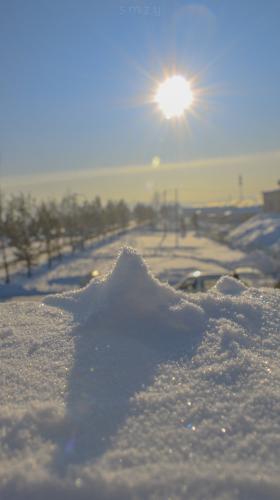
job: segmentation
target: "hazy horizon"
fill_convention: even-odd
[[[193,205],[204,205],[216,203],[234,204],[241,201],[238,183],[238,177],[242,173],[243,180],[242,199],[243,203],[260,203],[262,191],[276,188],[278,179],[280,156],[280,151],[272,151],[247,155],[198,159],[190,162],[170,163],[161,163],[157,157],[156,167],[152,159],[150,164],[143,165],[106,167],[77,170],[59,171],[47,173],[8,176],[0,178],[2,189],[8,194],[19,192],[29,193],[38,198],[60,197],[68,192],[77,193],[88,198],[98,195],[104,200],[123,198],[130,203],[134,203],[138,201],[151,202],[156,191],[160,194],[167,190],[167,200],[172,200],[174,188],[178,189],[179,198],[182,203]],[[256,167],[259,173],[256,178],[255,172]]]

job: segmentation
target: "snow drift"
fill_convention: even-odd
[[[249,219],[230,232],[227,239],[234,246],[248,250],[259,249],[268,249],[278,251],[280,247],[280,219],[279,214],[259,214]]]
[[[232,247],[241,249],[247,252],[243,258],[231,262],[231,267],[245,266],[255,267],[267,275],[272,275],[279,274],[279,265],[277,257],[280,247],[280,219],[279,214],[258,214],[240,225],[228,234],[227,241]]]
[[[160,336],[166,330],[170,336],[176,330],[189,331],[193,333],[200,332],[205,324],[205,314],[200,306],[187,302],[182,294],[176,293],[174,289],[167,285],[162,284],[152,275],[143,259],[133,248],[125,247],[121,252],[111,273],[103,280],[92,280],[87,287],[82,290],[49,297],[45,300],[46,304],[58,306],[74,314],[75,318],[83,322],[87,321],[88,328],[91,322],[95,322],[100,318],[103,324],[109,322],[122,332],[128,328],[136,329],[140,328],[150,335],[152,326],[153,332],[157,331]]]
[[[184,296],[156,280],[151,274],[142,258],[132,249],[124,249],[110,274],[103,280],[92,281],[87,287],[79,291],[48,297],[44,303],[1,304],[0,329],[2,383],[0,489],[1,500],[46,499],[164,498],[213,499],[275,499],[280,497],[280,484],[278,467],[280,456],[279,338],[280,310],[280,295],[278,291],[248,289],[232,278],[224,276],[208,294]]]

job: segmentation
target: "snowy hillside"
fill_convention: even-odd
[[[1,382],[1,431],[0,500],[113,499],[150,498],[157,499],[278,499],[280,495],[279,463],[280,459],[280,379],[279,356],[280,294],[277,290],[246,289],[240,282],[228,277],[223,277],[209,294],[184,296],[154,278],[139,254],[131,249],[124,249],[111,273],[101,280],[92,281],[85,289],[46,298],[44,303],[27,302],[0,304]]]
[[[236,247],[248,250],[253,249],[268,249],[277,252],[280,248],[280,214],[260,214],[251,218],[229,233],[228,240],[229,242]]]

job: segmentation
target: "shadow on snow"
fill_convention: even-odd
[[[94,327],[90,318],[87,323],[72,332],[76,339],[75,344],[75,360],[69,380],[65,425],[67,434],[59,445],[53,464],[55,469],[65,470],[69,464],[78,464],[95,461],[109,448],[121,425],[133,410],[129,400],[139,391],[151,384],[161,363],[178,361],[183,358],[191,358],[201,341],[202,335],[190,335],[175,327],[171,333],[165,325],[163,320],[159,330],[159,322],[150,317],[140,321],[131,318],[126,321],[123,333],[116,331],[115,325],[109,320],[95,318]]]

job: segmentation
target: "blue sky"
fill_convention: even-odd
[[[59,171],[74,171],[77,175],[81,171],[124,166],[147,165],[156,154],[163,163],[173,164],[203,159],[249,155],[268,152],[266,167],[268,188],[276,181],[275,162],[271,162],[271,152],[279,150],[280,110],[279,88],[280,72],[279,0],[240,0],[178,1],[168,0],[116,0],[103,2],[79,0],[0,0],[0,137],[1,173],[2,177],[45,174],[54,174]],[[186,123],[172,123],[163,119],[152,104],[146,102],[166,72],[175,70],[189,77],[197,76],[197,87],[205,90],[203,102],[196,104],[195,115],[189,114]],[[264,179],[260,161],[254,171],[255,180],[250,188],[250,194],[257,193]],[[254,169],[254,162],[250,159],[250,168]],[[227,176],[226,168],[221,175]]]

